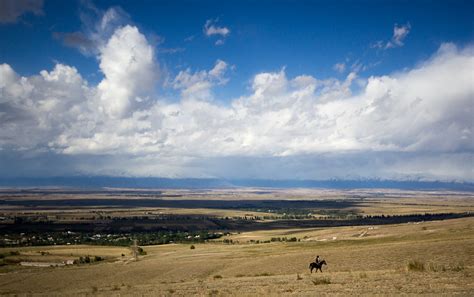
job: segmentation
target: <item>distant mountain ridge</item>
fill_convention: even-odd
[[[441,190],[474,191],[474,183],[460,182],[400,180],[378,180],[374,179],[360,180],[281,180],[259,179],[229,179],[207,178],[171,178],[149,177],[124,177],[102,176],[70,176],[68,177],[27,177],[5,178],[0,179],[0,187],[62,187],[95,188],[113,187],[122,188],[164,188],[175,189],[179,188],[190,189],[226,188],[247,187],[276,188],[325,188],[329,189],[384,188],[388,188],[412,190]]]

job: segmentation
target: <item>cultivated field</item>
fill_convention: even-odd
[[[396,295],[405,294],[472,296],[474,292],[474,217],[450,220],[377,226],[340,227],[319,229],[268,230],[237,233],[227,236],[235,244],[225,244],[220,241],[197,244],[191,249],[189,244],[173,244],[143,247],[147,254],[133,260],[129,249],[121,247],[74,246],[3,248],[0,252],[7,255],[11,252],[20,252],[15,257],[27,260],[32,257],[73,258],[88,255],[105,257],[101,262],[60,267],[24,267],[16,265],[7,265],[0,267],[0,293],[7,295],[92,295],[115,296],[133,295],[156,296],[250,296],[273,295],[277,296],[354,295]],[[308,265],[317,253],[329,262],[322,272],[309,274]],[[291,242],[249,243],[249,239],[263,241],[277,237],[295,237],[301,241]]]

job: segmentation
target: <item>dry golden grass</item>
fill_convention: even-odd
[[[369,236],[354,236],[368,227],[345,227],[316,230],[286,230],[244,233],[231,236],[235,239],[240,239],[241,244],[228,245],[219,243],[195,244],[196,249],[190,249],[190,245],[180,244],[143,247],[147,253],[136,262],[122,261],[118,255],[124,252],[124,248],[79,246],[41,247],[16,249],[23,254],[34,253],[40,250],[47,251],[54,255],[87,254],[114,257],[118,260],[98,264],[51,268],[0,267],[0,294],[53,295],[91,295],[114,296],[134,295],[155,296],[252,296],[263,295],[270,296],[359,295],[412,295],[416,294],[433,295],[450,295],[473,296],[474,289],[474,217],[446,221],[382,226],[368,231]],[[325,241],[308,240],[290,243],[244,244],[244,239],[253,236],[260,238],[283,236],[289,237],[332,238]],[[322,272],[310,274],[307,266],[317,253],[328,261]],[[424,264],[425,269],[421,271],[409,269],[410,260]],[[2,249],[2,253],[10,250]]]

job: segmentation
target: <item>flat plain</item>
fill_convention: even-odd
[[[455,219],[408,222],[399,224],[365,225],[316,228],[286,228],[245,231],[230,230],[220,238],[199,242],[141,246],[145,252],[136,258],[132,256],[132,248],[125,246],[75,245],[37,246],[15,246],[0,248],[4,266],[0,266],[0,295],[15,295],[62,296],[66,295],[139,296],[251,296],[379,295],[472,296],[474,292],[474,217],[469,216]],[[374,194],[372,190],[320,192],[302,189],[293,191],[285,190],[257,195],[253,191],[241,191],[233,197],[224,191],[165,199],[226,200],[241,199],[264,200],[357,200],[357,204],[350,204],[350,213],[377,215],[398,215],[420,213],[472,212],[474,204],[470,193],[412,192],[387,191]],[[222,216],[253,216],[269,214],[262,209],[233,209],[158,207],[139,207],[127,209],[102,206],[101,211],[120,216],[125,215],[136,216],[154,212]],[[49,213],[68,214],[78,212],[83,215],[97,211],[94,207],[57,209],[20,206],[14,209],[4,203],[2,210],[4,216],[14,213],[29,215]],[[56,267],[39,267],[23,266],[19,263],[54,263],[86,257],[101,257],[102,261]],[[328,262],[321,272],[310,273],[308,266],[317,254]],[[313,216],[304,220],[319,219]]]

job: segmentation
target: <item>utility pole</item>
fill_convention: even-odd
[[[132,250],[132,255],[135,261],[139,260],[138,259],[138,248],[137,239],[134,239],[133,242],[133,244],[131,248]]]

